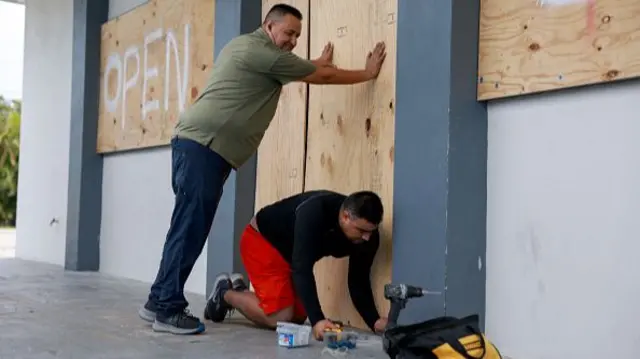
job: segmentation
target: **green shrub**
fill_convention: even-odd
[[[21,103],[17,101],[8,102],[0,95],[0,226],[15,226],[17,198],[18,171],[20,132],[21,108]]]

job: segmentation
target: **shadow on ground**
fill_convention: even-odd
[[[112,277],[97,273],[67,272],[56,266],[17,259],[0,259],[0,340],[0,358],[23,359],[42,359],[53,358],[76,359],[126,359],[229,358],[334,358],[330,353],[323,353],[323,344],[312,339],[311,347],[292,349],[278,347],[275,332],[257,329],[241,318],[232,318],[224,323],[217,324],[207,321],[207,332],[197,336],[182,336],[154,333],[148,324],[137,317],[137,309],[146,298],[149,285],[135,281]],[[381,340],[376,336],[368,336],[358,343],[359,347],[346,355],[337,355],[336,358],[388,358],[382,351]],[[187,293],[192,309],[201,319],[205,301],[205,297]]]

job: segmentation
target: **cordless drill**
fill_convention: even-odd
[[[406,306],[406,302],[411,298],[421,297],[425,295],[440,295],[442,292],[433,292],[419,287],[403,284],[386,284],[384,287],[384,297],[391,302],[388,320],[387,329],[388,329],[397,325],[397,321],[401,310]]]

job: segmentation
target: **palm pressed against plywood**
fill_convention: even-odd
[[[487,100],[631,78],[640,76],[640,0],[482,0],[480,26],[478,100]]]
[[[334,42],[334,62],[339,67],[349,69],[364,69],[367,54],[378,41],[386,41],[387,56],[378,80],[352,86],[310,86],[306,168],[305,173],[305,190],[320,189],[331,189],[346,193],[366,189],[375,191],[382,197],[385,208],[385,214],[381,229],[381,245],[375,260],[371,275],[374,294],[380,312],[385,315],[389,306],[383,295],[383,287],[391,278],[391,243],[394,143],[394,121],[396,49],[396,22],[397,0],[311,0],[310,58],[317,58],[327,42]],[[366,326],[353,306],[348,292],[347,281],[348,259],[325,258],[316,264],[315,271],[321,305],[326,316],[362,328]]]
[[[169,143],[178,115],[195,100],[205,85],[210,68],[213,64],[213,23],[215,2],[210,0],[153,0],[107,23],[102,27],[100,101],[97,151],[101,153],[164,145]]]

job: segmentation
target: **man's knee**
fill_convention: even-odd
[[[269,326],[274,328],[277,326],[277,322],[292,322],[294,319],[294,311],[293,306],[282,309],[274,313],[267,315],[268,322]]]

